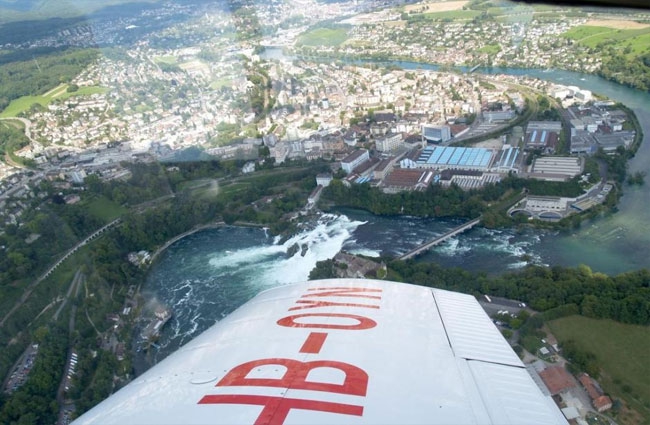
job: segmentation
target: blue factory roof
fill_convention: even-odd
[[[508,168],[514,168],[517,159],[518,159],[520,152],[519,148],[509,148],[504,151],[498,163],[498,167],[503,168],[503,167]]]
[[[418,158],[417,163],[444,166],[467,167],[486,167],[489,165],[493,155],[491,150],[483,148],[447,147],[438,147],[425,148]]]

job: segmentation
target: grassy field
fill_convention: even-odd
[[[49,91],[43,95],[37,96],[24,96],[13,100],[0,114],[0,118],[15,117],[21,113],[27,111],[32,105],[37,104],[45,107],[51,103],[54,99],[64,100],[74,96],[80,96],[105,93],[109,90],[108,88],[96,86],[85,86],[74,92],[67,92],[68,84],[61,84],[61,85]]]
[[[123,214],[127,211],[127,209],[102,196],[92,200],[88,202],[87,207],[90,213],[94,216],[98,217],[103,221],[107,223],[113,220]]]
[[[298,43],[307,46],[329,46],[334,47],[340,45],[348,39],[347,30],[340,28],[331,29],[329,28],[318,28],[313,30],[312,30],[305,33],[300,36]]]
[[[594,36],[601,33],[607,33],[612,32],[611,28],[602,27],[598,26],[594,26],[580,25],[569,30],[562,35],[563,37],[578,41],[579,41],[585,38]]]
[[[216,80],[211,83],[209,87],[215,90],[219,89],[223,87],[230,87],[232,84],[232,79],[228,77],[224,77]]]
[[[463,8],[470,1],[436,1],[432,2],[423,2],[407,5],[403,8],[405,12],[420,12],[443,11],[458,10]]]
[[[599,320],[578,316],[573,316],[552,321],[548,324],[552,332],[560,342],[572,339],[583,349],[595,354],[601,367],[601,382],[607,392],[616,397],[622,398],[631,407],[645,418],[645,423],[650,423],[650,362],[647,357],[650,352],[650,327],[624,324],[610,320]],[[625,419],[620,423],[630,423]]]
[[[499,44],[489,44],[477,50],[477,52],[482,53],[488,53],[486,54],[492,55],[496,54],[500,52],[501,48]]]
[[[154,58],[154,62],[161,64],[161,63],[173,65],[178,63],[176,57],[169,55],[167,56],[162,56],[156,57]]]
[[[454,10],[452,11],[448,11],[429,13],[423,14],[428,18],[434,20],[443,20],[447,19],[456,20],[470,20],[481,14],[483,12],[471,10]]]
[[[644,28],[624,30],[599,26],[593,26],[583,25],[571,29],[562,35],[590,48],[594,48],[601,44],[612,46],[618,49],[630,48],[630,55],[635,56],[639,54],[648,52],[650,44],[650,27]]]

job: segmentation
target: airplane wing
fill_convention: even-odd
[[[511,348],[473,297],[453,292],[381,280],[327,279],[280,287],[263,292],[170,356],[76,420],[75,424],[444,424],[567,424],[566,420],[551,399],[543,395]]]

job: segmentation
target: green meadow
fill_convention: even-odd
[[[68,84],[62,84],[42,95],[36,96],[23,96],[12,101],[0,114],[0,118],[15,117],[31,108],[33,104],[38,104],[46,108],[53,100],[64,100],[74,96],[85,96],[95,94],[107,93],[108,88],[96,86],[88,86],[80,87],[77,91],[71,92],[67,92]]]
[[[552,321],[548,323],[550,329],[560,342],[574,340],[582,350],[593,353],[596,357],[601,369],[601,376],[600,381],[603,385],[605,390],[615,397],[622,398],[648,421],[650,420],[650,363],[647,358],[650,351],[650,327],[645,326],[625,324],[611,320],[593,319],[581,316],[572,316]]]
[[[307,46],[329,46],[334,47],[340,45],[348,39],[347,30],[340,28],[316,28],[305,33],[300,36],[298,43],[299,44]]]

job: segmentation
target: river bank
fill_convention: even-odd
[[[206,224],[197,226],[190,230],[182,233],[176,236],[169,240],[155,251],[151,256],[150,263],[153,264],[159,255],[173,244],[187,236],[188,236],[200,231],[213,228],[217,228],[225,225],[224,221],[218,221],[220,222]]]

